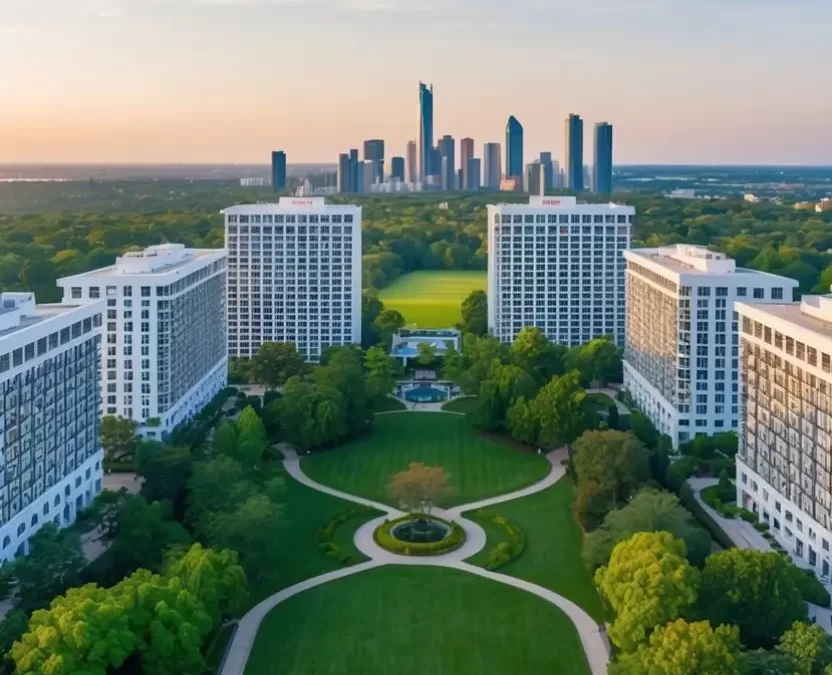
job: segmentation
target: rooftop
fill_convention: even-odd
[[[212,256],[223,251],[223,249],[190,249],[181,244],[161,244],[147,247],[141,250],[129,251],[118,257],[114,265],[72,276],[79,277],[108,277],[128,275],[166,274],[202,258]]]
[[[0,294],[0,339],[4,338],[49,319],[66,313],[82,305],[76,304],[48,304],[36,305],[35,300],[35,293],[21,292],[10,293]]]
[[[619,209],[634,213],[636,208],[629,205],[611,202],[605,203],[600,203],[578,202],[576,196],[530,196],[528,203],[500,203],[492,205],[501,208],[510,208],[514,207],[522,209],[532,208],[573,209],[578,207],[593,208],[604,208],[612,210]]]
[[[773,304],[746,303],[754,309],[788,321],[800,327],[815,333],[828,340],[832,340],[832,295],[816,296],[803,296],[802,302]]]
[[[341,204],[327,204],[325,197],[280,197],[278,203],[270,202],[266,202],[250,204],[241,204],[232,206],[221,210],[221,214],[239,214],[258,213],[268,210],[280,209],[285,210],[309,210],[313,209],[317,210],[326,209],[361,209],[359,205]]]

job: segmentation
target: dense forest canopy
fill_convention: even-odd
[[[42,303],[60,299],[54,279],[111,264],[116,256],[128,248],[175,241],[196,247],[222,247],[224,239],[222,208],[238,203],[275,200],[273,192],[263,188],[243,188],[226,181],[117,181],[105,183],[56,183],[0,184],[0,290],[34,290]],[[771,203],[749,203],[739,200],[691,201],[676,200],[657,195],[629,193],[614,197],[637,207],[637,217],[633,235],[633,246],[653,246],[681,242],[706,245],[734,257],[741,265],[798,279],[801,292],[827,292],[832,281],[832,211],[820,214]],[[330,200],[355,202],[363,206],[364,287],[381,289],[402,274],[419,269],[487,269],[486,208],[489,203],[527,200],[522,194],[441,194],[334,197]]]

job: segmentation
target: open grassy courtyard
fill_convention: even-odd
[[[387,309],[396,309],[403,315],[409,328],[449,328],[461,321],[460,308],[464,299],[474,290],[486,290],[487,276],[485,271],[467,271],[439,270],[437,271],[419,271],[402,276],[380,292],[379,296]]]
[[[465,503],[519,489],[544,478],[551,468],[545,457],[513,449],[497,442],[475,436],[464,416],[425,412],[377,416],[373,433],[339,448],[304,457],[301,468],[314,480],[347,492],[389,504],[387,493],[388,478],[393,474],[406,469],[410,462],[421,462],[433,466],[440,466],[450,473],[456,493],[448,505]]]
[[[577,632],[567,617],[557,608],[529,593],[455,570],[423,567],[387,567],[364,572],[309,590],[281,604],[267,616],[258,633],[245,671],[246,675],[426,675],[517,675],[588,674],[588,668]]]

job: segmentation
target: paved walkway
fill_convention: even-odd
[[[703,508],[720,526],[738,548],[769,551],[771,547],[766,539],[751,524],[739,518],[728,519],[723,517],[707,504],[703,500],[700,493],[702,489],[719,483],[718,479],[710,477],[692,477],[688,481],[697,500]]]
[[[321,484],[311,479],[302,471],[297,453],[289,444],[281,443],[273,446],[284,455],[284,467],[291,476],[306,486],[330,495],[379,510],[385,514],[362,525],[355,533],[355,546],[371,560],[366,562],[309,579],[274,594],[250,610],[240,621],[220,671],[221,675],[242,675],[260,625],[268,612],[285,600],[303,591],[328,582],[388,564],[437,566],[454,569],[505,584],[533,594],[556,606],[566,614],[574,624],[579,635],[593,675],[605,675],[610,656],[609,644],[599,624],[582,609],[571,601],[539,585],[468,564],[463,561],[481,550],[486,544],[486,534],[478,524],[464,517],[464,512],[487,507],[533,494],[549,488],[565,474],[561,461],[567,457],[565,448],[546,455],[552,468],[544,479],[518,491],[446,510],[436,508],[431,512],[440,517],[458,522],[466,531],[466,541],[461,548],[444,555],[429,557],[417,557],[401,556],[382,549],[375,543],[373,532],[385,520],[404,515],[402,511],[381,503],[355,496]]]
[[[613,400],[620,415],[630,415],[631,411],[627,406],[617,399],[618,390],[610,388],[589,388],[585,390],[587,394],[592,394],[601,393],[607,395]]]

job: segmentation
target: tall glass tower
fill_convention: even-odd
[[[435,175],[437,167],[433,167],[431,159],[433,148],[433,87],[420,82],[419,87],[420,100],[419,117],[419,179],[424,185],[426,176]]]
[[[277,192],[286,188],[286,155],[284,151],[272,151],[272,190]]]
[[[580,192],[584,191],[583,146],[583,121],[578,115],[570,114],[565,124],[565,169],[566,187],[575,192]]]
[[[612,190],[612,161],[613,139],[613,128],[611,124],[605,122],[601,122],[595,125],[594,152],[594,192],[601,194],[610,194]]]
[[[522,178],[524,173],[523,154],[523,128],[519,121],[514,116],[510,116],[507,123],[506,132],[506,169],[505,174],[507,178],[517,177]]]

